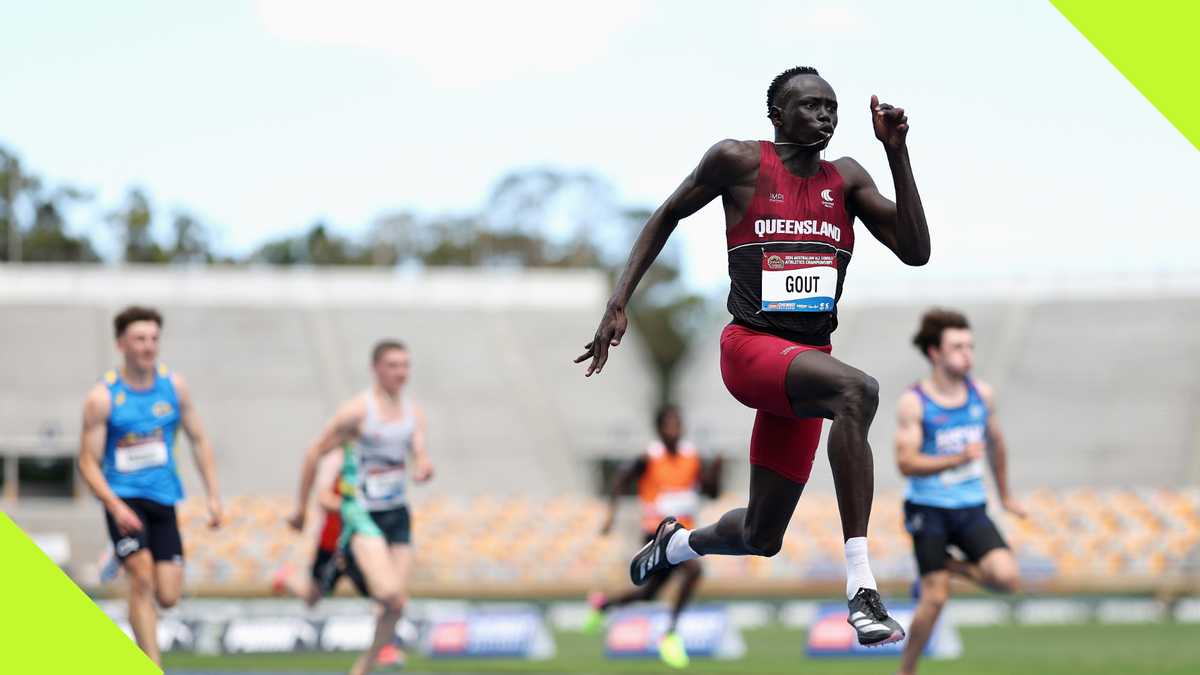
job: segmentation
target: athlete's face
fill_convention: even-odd
[[[771,112],[770,119],[784,141],[805,144],[816,144],[811,147],[822,149],[828,144],[837,125],[837,98],[832,88],[824,79],[814,75],[799,75],[790,79],[776,98],[776,105]]]
[[[117,340],[117,348],[123,355],[127,365],[143,371],[153,370],[158,358],[160,327],[155,321],[135,321],[127,326],[125,330]]]
[[[409,376],[410,360],[408,351],[400,349],[388,349],[382,353],[374,365],[375,376],[379,386],[386,391],[395,392],[405,385]]]
[[[947,328],[942,333],[941,347],[930,350],[931,356],[934,366],[942,369],[948,374],[957,377],[964,377],[968,375],[973,367],[974,355],[974,344],[972,334],[969,329]]]
[[[658,430],[661,440],[668,445],[673,445],[678,442],[682,434],[682,421],[680,415],[674,412],[668,412],[663,418]]]

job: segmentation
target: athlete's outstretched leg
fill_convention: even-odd
[[[871,376],[820,351],[805,351],[792,360],[787,371],[786,384],[789,400],[796,415],[800,417],[824,417],[833,419],[828,442],[828,454],[832,471],[846,547],[847,567],[847,596],[853,598],[859,588],[876,589],[875,580],[869,566],[866,537],[873,498],[873,459],[867,436],[878,405],[878,382]]]
[[[668,632],[675,632],[679,617],[690,601],[695,589],[698,585],[703,573],[702,567],[699,561],[691,560],[683,563],[676,568],[681,578],[680,586],[673,607]]]
[[[748,507],[728,511],[715,524],[693,530],[688,539],[688,544],[696,554],[746,555],[773,556],[781,549],[783,536],[805,485],[791,480],[768,468],[752,464],[750,468],[750,489]]]
[[[128,618],[138,646],[155,664],[162,664],[157,641],[157,611],[155,605],[155,565],[149,550],[143,549],[125,558],[123,563],[130,586]]]
[[[364,575],[371,597],[381,605],[382,611],[378,616],[375,633],[370,647],[355,663],[350,671],[350,675],[364,675],[372,670],[383,647],[394,640],[396,625],[403,613],[404,605],[403,589],[394,572],[393,563],[387,544],[383,537],[367,535],[354,535],[349,544],[356,563]]]
[[[949,596],[949,583],[950,573],[945,570],[937,570],[921,576],[921,594],[908,631],[908,639],[903,651],[900,668],[897,675],[912,675],[916,672],[918,660],[932,632],[934,626]]]

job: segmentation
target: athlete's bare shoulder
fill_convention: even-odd
[[[84,404],[85,414],[94,415],[106,416],[111,408],[111,396],[109,391],[103,382],[97,382],[90,388],[85,396]]]
[[[366,396],[371,395],[368,393],[355,396],[346,401],[340,406],[335,414],[335,422],[337,426],[348,429],[358,429],[366,417],[367,405]]]
[[[848,156],[843,156],[833,161],[832,163],[844,180],[847,189],[849,189],[873,182],[865,168],[856,160]]]
[[[919,419],[923,413],[923,405],[920,396],[913,389],[909,388],[904,391],[900,396],[897,403],[897,414],[900,419],[914,418]]]
[[[758,141],[746,141],[731,139],[724,139],[711,146],[702,159],[696,173],[697,178],[700,182],[722,187],[736,184],[743,181],[748,175],[753,176],[758,167],[760,156],[760,147]]]
[[[989,407],[993,405],[994,399],[994,390],[992,386],[983,380],[976,379],[972,379],[972,384],[974,385],[980,396]]]
[[[190,390],[188,382],[181,374],[175,371],[171,371],[170,376],[171,382],[173,387],[180,398],[190,398]]]

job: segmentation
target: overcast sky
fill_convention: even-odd
[[[377,214],[398,209],[465,212],[480,209],[494,181],[512,168],[546,164],[595,171],[609,178],[624,201],[653,207],[668,194],[712,143],[723,138],[770,138],[764,103],[766,85],[777,72],[799,63],[816,66],[835,88],[841,103],[841,123],[826,156],[852,155],[892,194],[886,159],[871,131],[867,106],[871,93],[908,110],[910,151],[932,231],[934,273],[1001,275],[1069,269],[1143,271],[1200,267],[1200,211],[1196,198],[1200,165],[1197,151],[1047,2],[781,2],[738,5],[725,2],[387,2],[377,0],[172,3],[116,1],[104,3],[24,2],[7,8],[0,29],[0,140],[46,177],[87,187],[111,206],[131,184],[144,186],[165,213],[185,206],[216,227],[224,250],[242,252],[268,236],[298,230],[319,217],[358,232]],[[679,233],[692,283],[711,290],[726,283],[721,209],[716,203],[684,223]],[[864,236],[854,257],[857,274],[888,279],[911,274]]]

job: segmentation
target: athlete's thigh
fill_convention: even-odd
[[[869,378],[864,372],[822,351],[807,349],[790,361],[786,377],[786,391],[793,413],[798,417],[819,417],[833,420],[838,399],[849,389]]]
[[[147,516],[145,523],[148,545],[156,563],[171,562],[181,565],[183,560],[183,550],[182,539],[175,507],[166,505],[154,504],[147,506],[146,512]]]
[[[764,537],[768,539],[782,539],[805,485],[794,481],[767,467],[753,464],[750,467],[750,484],[749,499],[745,519],[745,532],[747,536]]]
[[[411,546],[407,544],[398,544],[394,543],[389,545],[389,554],[395,577],[400,586],[401,591],[406,593],[410,576],[413,557]]]
[[[145,588],[153,588],[156,582],[155,573],[155,564],[149,549],[143,548],[125,557],[122,561],[122,565],[132,584],[141,586]]]
[[[990,550],[980,558],[978,564],[986,579],[990,580],[1005,579],[1015,579],[1019,572],[1019,567],[1012,550],[1006,547],[998,547]]]
[[[776,415],[765,410],[757,410],[750,443],[750,465],[768,468],[779,475],[801,485],[808,483],[821,435],[821,430],[824,420],[818,417],[803,418]]]
[[[351,537],[349,545],[355,562],[365,578],[369,590],[373,597],[380,598],[396,593],[399,589],[399,584],[396,578],[387,544],[382,536],[356,534]]]

